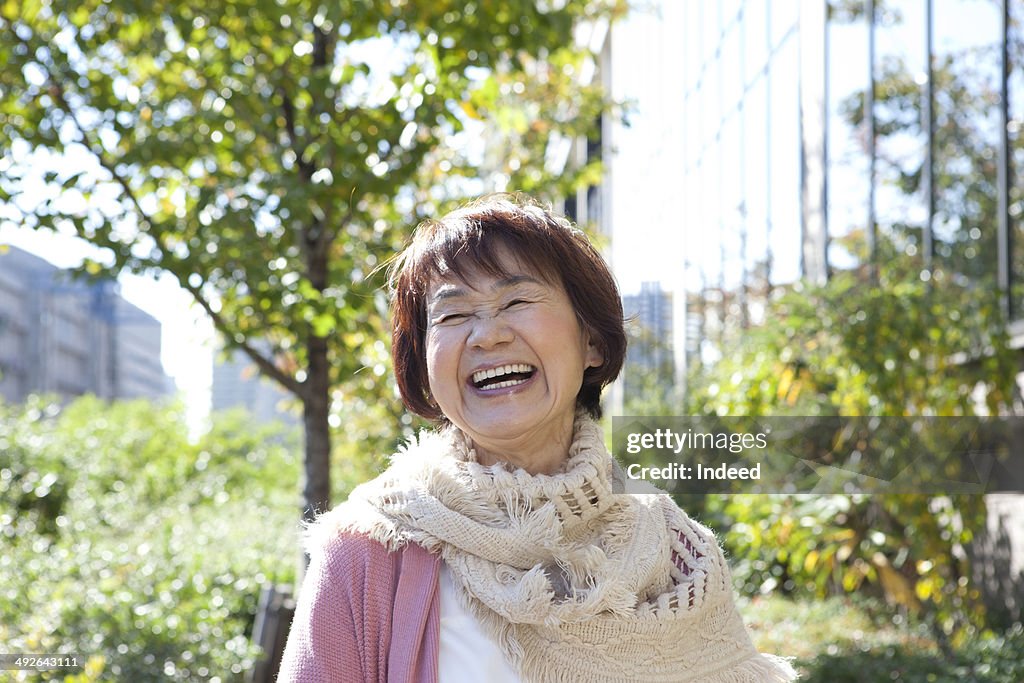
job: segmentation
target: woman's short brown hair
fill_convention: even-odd
[[[430,392],[425,351],[426,299],[430,286],[440,275],[451,273],[465,282],[467,269],[475,266],[496,277],[508,277],[501,264],[499,250],[502,246],[540,276],[563,287],[584,330],[603,357],[603,365],[586,369],[576,406],[599,418],[601,390],[619,375],[627,348],[619,289],[604,260],[581,231],[522,195],[488,195],[437,220],[426,220],[418,226],[408,247],[394,260],[388,280],[392,293],[392,352],[397,382],[405,405],[412,412],[434,421],[447,421]]]

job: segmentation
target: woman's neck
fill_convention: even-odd
[[[534,475],[541,474],[550,475],[558,472],[567,460],[573,437],[573,422],[571,421],[555,435],[549,434],[526,437],[505,442],[485,443],[479,440],[474,440],[473,445],[479,463],[486,466],[502,463],[506,463]]]

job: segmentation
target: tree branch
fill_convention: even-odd
[[[216,328],[226,335],[230,336],[234,344],[239,348],[255,363],[262,373],[281,384],[284,388],[305,402],[307,397],[303,384],[284,372],[258,351],[246,340],[240,342],[232,336],[226,320],[215,310],[202,294],[199,288],[186,281],[180,284],[191,294],[213,321]]]
[[[106,150],[89,135],[89,131],[84,127],[67,98],[61,84],[47,67],[47,78],[51,85],[49,93],[55,100],[62,112],[70,118],[87,149],[92,153],[103,168],[109,172],[131,203],[143,223],[152,227],[157,225],[144,210],[139,199],[126,179],[116,171],[116,166],[107,157]],[[180,285],[192,295],[194,299],[212,319],[216,328],[233,339],[235,344],[244,351],[263,373],[280,384],[299,398],[305,400],[304,386],[293,377],[286,374],[256,350],[247,341],[237,342],[227,321],[218,312],[214,311],[211,304],[203,294],[200,288],[192,285],[184,278],[176,276]],[[174,256],[166,249],[157,236],[150,234],[161,257],[161,262],[173,260]]]
[[[311,181],[314,170],[311,164],[304,159],[305,145],[298,140],[295,105],[284,85],[278,85],[276,90],[281,99],[282,112],[285,122],[284,130],[287,140],[287,147],[292,151],[296,158],[296,163],[303,179],[307,182]]]

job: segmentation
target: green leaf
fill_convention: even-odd
[[[325,313],[315,316],[311,322],[314,335],[320,337],[326,337],[334,331],[337,326],[337,319],[332,315]]]

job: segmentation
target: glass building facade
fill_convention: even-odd
[[[836,270],[867,268],[897,254],[913,258],[926,279],[935,268],[979,283],[979,296],[995,296],[1010,318],[1017,345],[1024,340],[1024,99],[1024,0],[736,0],[712,3],[685,2],[679,27],[686,50],[680,69],[684,98],[680,119],[683,128],[682,191],[686,301],[702,327],[697,337],[712,341],[729,327],[757,323],[771,290],[803,278],[822,283]]]

